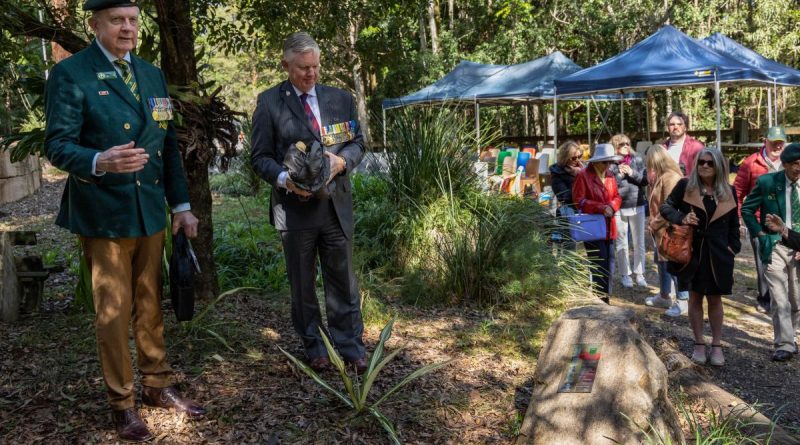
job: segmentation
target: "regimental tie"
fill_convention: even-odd
[[[790,195],[791,199],[791,228],[794,230],[798,230],[800,227],[800,193],[798,193],[798,182],[791,183],[791,191]]]
[[[299,96],[303,105],[306,116],[309,122],[313,128],[316,134],[320,134],[320,126],[308,102],[307,103],[308,93],[304,93]]]
[[[134,78],[128,62],[123,59],[118,59],[113,62],[121,71],[124,83],[126,84],[138,102],[140,101],[140,97],[137,84]]]

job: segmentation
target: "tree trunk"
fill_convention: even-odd
[[[350,51],[353,56],[352,73],[352,78],[356,101],[358,117],[361,124],[364,139],[367,147],[371,146],[371,141],[369,116],[367,110],[366,95],[363,77],[361,57],[356,49],[356,43],[358,35],[358,27],[354,20],[351,16],[349,22],[349,41]]]
[[[455,1],[453,0],[448,0],[448,15],[449,21],[448,26],[450,28],[448,29],[452,31],[454,27],[454,13]]]
[[[218,294],[218,288],[216,268],[213,256],[213,231],[211,197],[208,174],[209,161],[213,160],[213,156],[187,158],[186,141],[179,139],[179,146],[184,157],[184,167],[187,175],[192,211],[199,220],[198,236],[192,243],[202,271],[195,276],[194,286],[197,299],[208,301]],[[194,48],[194,38],[190,15],[189,0],[157,0],[155,3],[158,14],[156,19],[159,26],[161,57],[161,65],[168,85],[189,86],[198,83],[197,65]]]
[[[435,0],[429,0],[428,5],[428,18],[430,30],[430,34],[431,46],[433,54],[438,54],[439,51],[438,36],[436,20],[436,5]]]
[[[426,26],[424,13],[421,10],[419,13],[419,25],[420,51],[423,52],[427,50],[427,45]]]

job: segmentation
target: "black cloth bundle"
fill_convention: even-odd
[[[317,198],[322,198],[329,197],[333,188],[327,184],[330,174],[330,161],[324,153],[324,149],[318,141],[314,141],[309,148],[303,141],[298,141],[297,143],[291,144],[283,160],[283,167],[287,170],[290,180],[300,189],[310,192]]]
[[[200,272],[197,260],[190,243],[182,229],[177,234],[172,237],[172,253],[169,266],[169,275],[170,293],[172,306],[178,321],[189,321],[193,318],[194,312],[194,300],[193,277],[195,271]]]

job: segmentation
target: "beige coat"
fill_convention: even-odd
[[[668,222],[660,215],[659,208],[669,195],[676,184],[682,176],[676,172],[671,171],[667,171],[659,177],[651,187],[648,204],[650,213],[649,228],[655,240],[657,246],[668,224]]]

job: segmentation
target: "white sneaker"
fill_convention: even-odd
[[[648,284],[645,279],[644,275],[640,274],[637,274],[636,277],[636,284],[639,286],[643,287],[647,287],[649,285]]]
[[[674,317],[678,317],[684,315],[688,312],[688,302],[685,300],[675,300],[672,305],[665,313],[667,316]]]
[[[621,279],[622,286],[626,288],[632,288],[633,286],[633,282],[630,276],[628,275],[624,275]]]
[[[667,299],[663,298],[659,295],[655,296],[650,296],[645,299],[645,304],[646,306],[662,308],[670,308],[672,305],[672,298]]]

